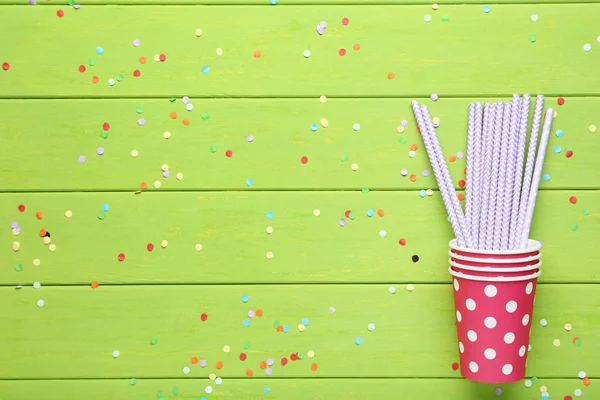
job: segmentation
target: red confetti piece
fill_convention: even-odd
[[[84,65],[80,65],[78,68],[78,71],[82,73],[86,71],[86,67]]]
[[[346,218],[349,218],[350,216],[351,210],[346,210],[344,215],[345,215]]]
[[[155,246],[151,243],[147,244],[147,250],[149,251],[153,251],[154,247]]]
[[[64,15],[64,11],[60,9],[56,12],[56,13],[59,18],[62,18]]]
[[[308,160],[308,157],[304,156],[301,159],[302,164],[307,164]]]
[[[202,321],[206,321],[208,317],[207,314],[203,313],[200,318]]]
[[[345,17],[342,20],[342,24],[344,25],[348,25],[349,23],[349,19]]]
[[[564,98],[561,97],[557,99],[558,106],[559,105],[563,105],[565,102]]]
[[[573,400],[572,397],[573,396],[567,395],[565,397],[564,395],[564,400]]]
[[[569,151],[566,151],[565,155],[567,158],[571,158],[573,154],[573,151],[571,150],[567,150]]]
[[[139,77],[141,74],[140,70],[136,70],[133,72],[133,76],[135,77]]]
[[[103,130],[108,131],[110,128],[110,124],[106,122],[102,125]]]
[[[118,256],[118,260],[120,261],[124,261],[125,259],[125,254],[121,253]]]
[[[288,362],[288,359],[284,357],[284,358],[281,359],[281,363],[284,367]]]
[[[241,361],[245,361],[247,359],[247,355],[245,353],[241,353],[239,357]]]
[[[570,203],[572,204],[576,204],[577,200],[578,199],[574,196],[571,196],[569,199]]]
[[[5,71],[10,69],[10,64],[6,62],[5,61],[2,65],[2,69],[5,70]]]
[[[465,187],[466,184],[464,180],[459,180],[458,184],[461,188]]]
[[[160,54],[159,56],[159,60],[161,61],[165,61],[166,59],[166,55],[164,54]]]
[[[455,362],[452,365],[452,369],[455,371],[459,369],[459,364]]]
[[[20,212],[24,212],[26,208],[24,205],[20,205],[19,204],[18,209]]]
[[[406,240],[405,238],[401,238],[399,241],[399,243],[401,246],[405,246],[406,244]]]
[[[346,54],[346,50],[343,48],[342,47],[339,51],[339,55],[341,56],[345,56]]]
[[[293,352],[290,356],[290,359],[293,361],[295,361],[299,359],[298,355],[294,353]]]
[[[231,158],[233,154],[232,150],[227,150],[225,153],[226,157]]]

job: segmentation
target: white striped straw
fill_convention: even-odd
[[[486,240],[488,228],[487,217],[489,209],[489,195],[491,187],[492,164],[493,158],[493,125],[496,109],[496,104],[491,104],[487,103],[484,107],[483,129],[482,142],[482,150],[485,154],[482,158],[482,174],[483,178],[481,184],[481,198],[480,202],[481,206],[480,218],[478,236],[478,249],[485,249]],[[491,225],[489,228],[492,229]]]
[[[494,215],[492,220],[494,225],[494,233],[491,250],[500,250],[500,240],[502,236],[502,229],[504,205],[504,190],[506,186],[506,166],[508,162],[508,144],[510,125],[510,114],[512,107],[511,103],[502,103],[503,113],[502,124],[500,127],[500,133],[496,133],[501,137],[498,138],[499,144],[498,153],[499,159],[494,153],[494,159],[497,160],[498,167],[496,175],[492,177],[492,185],[496,184],[496,192],[494,206],[490,211],[494,210]]]
[[[522,178],[523,172],[527,134],[530,106],[530,94],[524,94],[521,105],[518,133],[517,155],[517,159],[515,167],[514,180],[514,186],[510,220],[511,220],[509,236],[509,244],[508,249],[512,250],[517,248],[520,241],[518,226],[519,206],[520,202]]]
[[[446,178],[445,174],[450,174],[447,170],[447,164],[445,171],[440,164],[435,147],[433,138],[429,129],[434,130],[428,114],[421,109],[417,101],[411,103],[414,114],[420,129],[424,144],[441,193],[443,201],[450,219],[451,224],[455,234],[458,244],[462,246],[468,246],[461,226],[459,222],[459,217],[456,212],[451,200],[452,198],[457,199],[453,184],[451,185],[452,193],[450,193],[446,184]],[[460,216],[464,217],[461,210]],[[429,123],[425,120],[429,118]],[[446,160],[442,160],[444,165]]]
[[[475,104],[469,104],[469,111],[468,127],[467,146],[466,175],[467,179],[465,193],[466,197],[465,204],[465,218],[466,224],[472,233],[473,221],[473,197],[475,190],[473,182],[474,180],[475,149]]]
[[[473,187],[471,191],[472,201],[472,215],[471,228],[470,230],[474,248],[478,249],[479,244],[478,240],[481,210],[482,187],[483,173],[483,147],[482,124],[483,120],[482,109],[482,104],[479,102],[475,104],[475,123],[474,164],[472,173],[473,177]],[[467,169],[467,174],[469,174],[469,169]]]
[[[526,248],[528,242],[530,229],[538,191],[545,155],[554,114],[554,110],[551,108],[547,108],[542,134],[535,164],[535,168],[528,199],[526,216],[524,224],[524,228],[521,241],[521,248]]]
[[[505,141],[504,126],[508,126],[508,122],[510,119],[510,104],[502,102],[497,103],[497,104],[496,116],[494,128],[494,149],[493,168],[491,182],[490,198],[489,199],[490,204],[488,212],[488,223],[493,227],[491,233],[488,226],[488,234],[486,238],[486,249],[490,250],[494,250],[498,249],[500,240],[500,221],[495,217],[499,211],[498,203],[503,203],[498,201],[498,184],[500,180],[501,173],[506,171],[501,168],[502,155],[502,142]]]
[[[507,250],[509,245],[509,237],[511,221],[511,211],[513,199],[514,185],[514,176],[516,167],[518,140],[517,132],[521,108],[521,101],[518,94],[514,94],[511,106],[511,114],[508,144],[508,158],[506,166],[505,185],[503,189],[503,195],[501,226],[501,237],[499,250]]]
[[[538,94],[536,101],[534,114],[532,124],[527,158],[523,180],[519,209],[519,217],[517,223],[517,231],[516,236],[518,237],[517,248],[521,248],[523,233],[525,229],[525,222],[528,202],[536,153],[539,130],[544,101],[544,96]]]
[[[438,160],[438,164],[442,171],[442,176],[445,182],[446,190],[449,195],[450,204],[453,208],[459,227],[462,231],[466,247],[471,249],[473,248],[469,230],[466,224],[464,215],[456,193],[454,185],[442,150],[429,113],[427,106],[423,105],[421,108],[422,115],[428,132],[433,149]]]

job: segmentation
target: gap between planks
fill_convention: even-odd
[[[333,281],[325,282],[321,281],[317,282],[299,281],[297,282],[216,282],[198,283],[180,282],[158,283],[142,283],[138,284],[130,283],[108,283],[99,285],[102,287],[124,287],[163,286],[161,287],[174,286],[207,287],[212,286],[330,286],[334,285],[339,286],[345,285],[350,286],[357,286],[361,285],[365,286],[380,285],[404,285],[408,284],[426,286],[424,285],[439,286],[450,285],[452,282],[431,282],[421,281],[399,282],[395,281],[369,282],[355,282]],[[579,282],[552,282],[550,283],[538,282],[537,285],[549,286],[552,285],[573,285],[600,286],[600,283],[583,281]],[[87,288],[90,287],[90,283],[73,284],[51,283],[45,283],[43,287],[83,287]],[[7,284],[1,283],[0,288],[15,288],[15,284]],[[19,285],[24,288],[28,286]]]

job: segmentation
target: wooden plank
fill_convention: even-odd
[[[13,6],[4,8],[0,16],[0,26],[12,37],[2,45],[2,59],[11,64],[12,68],[1,75],[0,94],[3,98],[40,97],[63,97],[192,96],[196,97],[265,96],[278,97],[301,96],[394,96],[423,97],[435,93],[443,96],[494,95],[527,92],[555,95],[600,95],[600,75],[587,73],[600,63],[600,51],[583,52],[583,43],[593,43],[598,34],[595,26],[600,17],[600,4],[564,4],[494,5],[491,13],[484,13],[481,4],[444,6],[440,12],[434,12],[429,5],[413,6],[372,6],[275,7],[271,6],[166,6],[122,7],[117,6],[83,7],[77,11],[70,9],[62,19],[55,16],[58,7]],[[327,33],[321,38],[314,27],[321,21],[328,21]],[[85,73],[78,72],[78,65],[87,64],[92,56],[97,63]],[[112,87],[106,82],[120,73],[125,79]],[[153,62],[153,56],[160,53],[168,55],[166,62]],[[138,49],[131,44],[136,37],[143,43]],[[531,14],[540,14],[539,22],[531,23]],[[143,66],[137,61],[144,55],[150,60]],[[141,78],[132,78],[135,69],[141,69]],[[306,48],[313,54],[307,60],[302,55]],[[431,23],[423,22],[425,14],[432,14]],[[104,55],[96,55],[95,48],[104,47]],[[99,76],[100,84],[91,84],[93,75]],[[351,21],[347,27],[340,23],[344,16]],[[342,47],[349,53],[342,58],[338,53]],[[204,33],[199,39],[194,33],[199,27]],[[201,73],[203,66],[211,68],[208,74]],[[442,14],[450,17],[448,22],[441,22]],[[222,57],[215,54],[217,47],[223,50]],[[390,72],[395,72],[395,80],[387,79]],[[254,58],[254,51],[261,51],[262,57]],[[536,36],[535,44],[529,41],[530,34]],[[360,51],[353,51],[354,43],[361,46]]]
[[[513,400],[528,399],[538,395],[541,385],[548,387],[548,393],[561,399],[566,395],[574,396],[574,390],[581,389],[586,399],[600,397],[600,389],[599,385],[584,386],[579,379],[540,379],[537,384],[528,389],[521,383],[506,385],[493,385],[480,384],[461,379],[287,379],[254,379],[228,379],[219,387],[207,379],[179,379],[175,380],[147,379],[136,379],[133,388],[128,379],[118,380],[38,380],[0,381],[0,400],[27,400],[37,398],[48,400],[64,400],[69,395],[92,400],[103,400],[113,398],[126,398],[130,400],[144,400],[156,398],[159,392],[163,393],[165,399],[192,398],[197,399],[206,396],[205,388],[208,384],[212,386],[219,399],[278,399],[285,400],[304,399],[333,400],[341,398],[361,400],[367,398],[386,398],[391,393],[397,393],[403,396],[433,400],[497,400],[498,396],[495,391],[500,388],[504,397]]]
[[[191,367],[190,378],[204,378],[213,372],[224,378],[246,376],[247,369],[252,369],[257,377],[267,377],[258,364],[271,357],[278,362],[272,367],[273,377],[459,377],[450,365],[458,360],[451,285],[417,285],[411,293],[400,287],[395,295],[389,294],[387,285],[340,285],[160,286],[100,287],[96,289],[80,287],[0,288],[0,317],[5,328],[0,331],[0,379],[79,378],[185,378],[184,367]],[[576,377],[582,369],[592,378],[600,375],[600,333],[597,328],[600,318],[600,292],[597,285],[547,285],[538,288],[532,333],[532,350],[528,358],[528,374],[546,377]],[[279,360],[296,352],[305,352],[304,358],[281,366]],[[248,311],[262,309],[264,316],[252,318],[250,327],[242,326]],[[193,356],[207,361],[205,369],[190,363]],[[289,324],[291,332],[276,332],[275,321],[282,325]],[[296,328],[303,318],[309,319],[305,331],[301,332]],[[579,348],[571,342],[574,336],[583,341]],[[574,327],[569,333],[562,327],[569,322]],[[41,298],[46,303],[42,309],[35,305]],[[545,328],[538,323],[543,317],[549,322]],[[238,359],[241,352],[248,354],[245,362]],[[375,331],[366,330],[369,323],[375,323]],[[355,344],[356,337],[364,338],[360,346]],[[242,303],[242,295],[249,295],[248,303]],[[201,313],[207,313],[208,321],[201,321]],[[558,348],[552,344],[556,338],[562,343]],[[312,362],[318,365],[317,371],[310,370]],[[114,349],[120,352],[119,358],[113,358]],[[307,356],[309,350],[316,352],[312,359]],[[154,336],[158,341],[154,346],[149,342]],[[223,364],[222,370],[215,367],[220,360]],[[224,346],[230,346],[230,353],[224,353]]]
[[[423,171],[431,169],[421,138],[417,132],[408,99],[331,99],[323,105],[317,99],[261,100],[191,100],[197,107],[189,113],[181,101],[140,99],[123,100],[0,101],[3,117],[0,121],[0,131],[4,133],[3,144],[0,148],[0,191],[43,190],[136,190],[144,180],[152,188],[155,181],[161,181],[161,190],[215,189],[253,190],[262,189],[406,189],[417,190],[438,187],[432,174],[423,177]],[[576,188],[600,188],[600,157],[600,141],[588,129],[600,104],[600,98],[568,98],[559,110],[553,128],[565,132],[563,137],[551,136],[544,171],[550,175],[550,182],[542,181],[541,189]],[[469,104],[476,101],[496,101],[490,98],[419,100],[430,105],[432,116],[440,118],[441,123],[437,131],[447,157],[466,152],[467,113]],[[448,163],[456,183],[464,177],[465,158]],[[168,179],[162,179],[162,163],[170,165],[172,176]],[[107,139],[101,138],[103,122],[110,123]],[[417,177],[415,182],[400,174],[403,168]],[[409,123],[402,134],[397,131],[403,119]],[[415,156],[409,157],[411,144],[419,146]],[[190,127],[181,123],[182,118],[191,118]],[[573,157],[565,158],[566,149],[573,149]],[[312,122],[320,125],[316,132],[310,131]],[[319,121],[327,118],[328,128],[323,128]],[[183,181],[175,178],[176,172],[184,173]],[[233,150],[233,158],[226,157],[225,150]],[[169,118],[172,111],[179,113],[176,120]],[[138,126],[138,118],[145,118],[145,125]],[[360,131],[353,130],[353,123],[360,123]],[[105,149],[102,156],[97,155],[97,147]],[[84,164],[77,159],[82,155],[87,156]],[[303,156],[308,157],[308,164],[300,163]],[[352,163],[358,164],[359,170],[352,171]],[[135,159],[130,153],[135,149],[139,154]],[[164,139],[164,132],[170,132],[170,139]],[[253,142],[246,141],[249,134],[254,136]],[[142,107],[142,114],[136,113],[137,107]],[[252,186],[246,185],[249,178],[253,180]],[[206,112],[208,120],[201,119]]]
[[[45,284],[89,284],[94,280],[101,284],[214,283],[316,283],[449,282],[447,244],[452,236],[440,195],[423,198],[414,192],[297,192],[213,193],[144,193],[140,195],[120,193],[36,194],[0,194],[1,223],[0,240],[5,249],[1,254],[0,283],[11,285],[38,282]],[[597,245],[600,229],[597,206],[600,200],[599,191],[546,191],[538,195],[532,237],[545,242],[543,282],[599,282],[600,278],[593,270],[600,261],[600,250]],[[39,236],[40,228],[49,231],[57,250],[52,253]],[[341,227],[339,223],[348,209],[356,213],[356,219],[347,219],[347,226]],[[13,236],[9,227],[13,221],[21,226],[20,236]],[[383,217],[366,215],[368,209],[385,211]],[[110,207],[103,220],[97,219],[104,203]],[[10,251],[12,241],[19,241],[19,252]],[[570,204],[569,196],[577,196],[577,205]],[[23,215],[16,208],[21,204],[27,207]],[[122,263],[116,259],[121,252],[127,257]],[[156,247],[151,253],[146,250],[149,242]],[[168,248],[160,247],[161,240],[168,240]],[[34,214],[43,212],[43,220],[37,220]],[[406,238],[406,246],[399,245],[399,238]],[[64,216],[68,209],[74,214],[70,219]],[[33,266],[33,259],[40,259],[40,266]],[[270,210],[274,214],[272,220],[265,216]],[[320,217],[313,216],[314,209],[320,210]],[[196,244],[202,244],[202,251],[195,251]],[[273,234],[265,233],[268,226],[273,228]],[[21,273],[14,268],[18,264],[23,266]],[[413,254],[419,257],[417,264],[412,261]],[[578,224],[578,231],[572,231],[572,224]],[[585,208],[590,211],[589,215],[582,215]],[[379,237],[382,230],[387,236]]]

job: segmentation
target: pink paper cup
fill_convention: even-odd
[[[540,269],[542,264],[541,260],[537,260],[536,264],[518,267],[506,268],[484,267],[473,266],[471,265],[466,265],[461,262],[450,259],[449,262],[453,270],[464,273],[477,276],[523,276],[532,274],[536,272]]]
[[[534,256],[539,254],[543,246],[540,242],[530,239],[528,242],[528,246],[526,249],[510,250],[485,250],[471,249],[457,245],[456,239],[452,239],[449,243],[452,252],[458,255],[476,258],[495,259],[509,259],[522,258]]]
[[[455,254],[450,249],[449,254],[452,261],[465,265],[482,268],[488,267],[493,268],[509,268],[522,267],[534,265],[541,259],[542,253],[540,252],[536,255],[529,257],[510,259],[501,259],[479,258],[471,257]]]
[[[454,299],[461,375],[472,381],[497,384],[515,382],[524,378],[537,280],[542,271],[519,277],[482,277],[456,272],[449,267],[449,271],[453,278]]]
[[[500,278],[504,277],[511,278],[531,275],[541,270],[536,268],[521,272],[495,272],[495,273],[487,271],[471,270],[464,270],[458,267],[452,266],[451,269],[455,272],[479,277],[492,278],[500,277]]]

